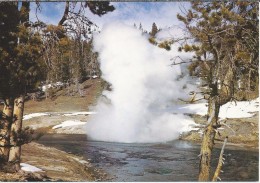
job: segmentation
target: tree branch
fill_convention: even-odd
[[[183,60],[180,56],[177,56],[170,59],[170,60],[174,62],[169,66],[184,64],[185,63],[189,63],[194,62],[192,60],[188,61]],[[182,60],[181,61],[181,62],[176,63],[175,61],[178,59]]]
[[[224,164],[223,160],[225,159],[223,157],[224,153],[224,149],[227,142],[228,137],[226,137],[223,144],[220,154],[218,164],[214,175],[212,181],[217,181],[217,179],[218,179],[222,180],[219,178],[219,175],[221,171],[222,165]]]
[[[62,17],[58,24],[59,25],[63,25],[63,24],[67,19],[67,18],[69,11],[69,3],[67,0],[66,4],[63,16]]]

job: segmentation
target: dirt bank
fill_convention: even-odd
[[[221,127],[221,129],[220,127],[216,136],[216,143],[222,143],[225,137],[228,136],[228,144],[243,146],[249,147],[254,149],[258,149],[259,147],[259,112],[255,112],[253,117],[247,118],[238,118],[240,119],[231,118],[220,121]],[[203,128],[200,128],[202,129],[192,131],[188,133],[184,133],[181,137],[182,140],[186,140],[198,142],[201,142],[202,138],[202,132]],[[195,115],[191,115],[195,120],[195,122],[199,125],[205,125],[207,120],[205,116]]]
[[[105,173],[93,167],[89,162],[85,160],[81,157],[70,154],[51,147],[47,147],[36,143],[31,143],[23,146],[23,151],[22,162],[29,163],[27,164],[33,165],[45,171],[47,176],[51,178],[51,181],[97,181],[106,180],[107,176]]]
[[[81,157],[61,151],[55,148],[49,147],[44,146],[40,144],[32,142],[32,143],[24,145],[22,148],[22,156],[21,161],[27,164],[32,165],[43,170],[44,171],[33,173],[28,173],[22,171],[14,174],[10,174],[0,173],[0,180],[3,181],[67,181],[71,182],[78,181],[82,181],[86,182],[91,181],[104,181],[108,179],[108,175],[100,170],[95,168],[89,162],[85,160]]]
[[[83,111],[87,111],[91,105],[92,106],[96,102],[99,95],[101,94],[102,90],[103,84],[101,79],[90,79],[81,84],[84,89],[85,87],[85,91],[83,96],[78,96],[80,95],[76,94],[73,96],[69,96],[67,93],[66,89],[61,90],[56,92],[52,98],[45,99],[44,97],[40,99],[35,101],[31,100],[26,101],[25,103],[25,107],[24,114],[27,114],[39,112],[66,112]]]

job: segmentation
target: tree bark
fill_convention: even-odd
[[[9,162],[11,162],[14,166],[15,170],[18,171],[20,170],[20,164],[21,150],[21,146],[19,143],[20,134],[22,129],[23,112],[24,108],[24,95],[21,96],[15,99],[14,104],[14,110],[13,114],[14,122],[12,123],[11,130],[10,142],[11,146],[9,154]]]
[[[12,122],[13,110],[13,99],[10,98],[5,100],[5,103],[2,116],[0,134],[0,155],[1,159],[5,162],[7,162],[9,157],[10,145],[9,141],[10,139],[10,127]]]
[[[200,155],[201,155],[200,161],[199,174],[199,181],[209,181],[210,172],[211,162],[211,156],[214,144],[215,135],[216,133],[215,129],[217,124],[219,111],[220,107],[218,103],[217,96],[216,96],[209,98],[208,113],[208,124],[204,131],[203,138],[202,142]]]

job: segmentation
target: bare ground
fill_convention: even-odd
[[[23,146],[23,151],[22,162],[24,162],[37,167],[45,171],[47,176],[53,181],[92,181],[105,180],[107,176],[105,173],[95,168],[88,162],[81,157],[66,153],[55,148],[49,147],[44,146],[36,143],[31,143]]]
[[[91,105],[92,106],[96,102],[98,97],[101,93],[102,89],[102,80],[98,79],[91,79],[82,83],[82,87],[83,87],[85,91],[85,95],[81,97],[77,95],[69,96],[67,94],[66,89],[59,91],[50,99],[45,99],[43,98],[37,101],[30,100],[25,103],[25,107],[24,114],[27,114],[39,112],[70,112],[87,111]]]
[[[222,143],[227,135],[228,137],[228,144],[233,145],[241,146],[245,146],[254,149],[258,149],[259,147],[259,112],[255,112],[253,117],[249,118],[241,118],[237,119],[235,118],[231,118],[224,120],[220,121],[221,127],[216,135],[216,143]],[[202,138],[202,133],[200,133],[199,134],[197,129],[188,133],[182,135],[181,139],[186,140],[198,142],[201,142]],[[199,125],[205,125],[207,120],[205,116],[195,115],[191,115],[195,120],[195,122]],[[202,128],[198,131],[202,132]]]

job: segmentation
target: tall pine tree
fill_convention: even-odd
[[[207,125],[204,130],[203,138],[201,146],[200,160],[199,181],[209,181],[211,169],[211,158],[217,129],[221,126],[218,119],[220,107],[231,100],[235,100],[235,94],[239,89],[236,85],[237,78],[246,76],[254,73],[255,78],[249,77],[249,80],[253,82],[258,81],[258,38],[259,32],[258,27],[259,23],[258,16],[258,2],[243,2],[239,1],[229,2],[218,2],[220,1],[206,2],[195,1],[190,4],[192,5],[185,15],[178,15],[178,19],[183,22],[193,38],[196,40],[196,44],[183,46],[182,49],[186,51],[195,51],[197,57],[190,67],[190,71],[200,77],[206,82],[208,89],[205,93],[205,98],[208,99],[208,104]],[[251,74],[243,71],[251,71]]]

